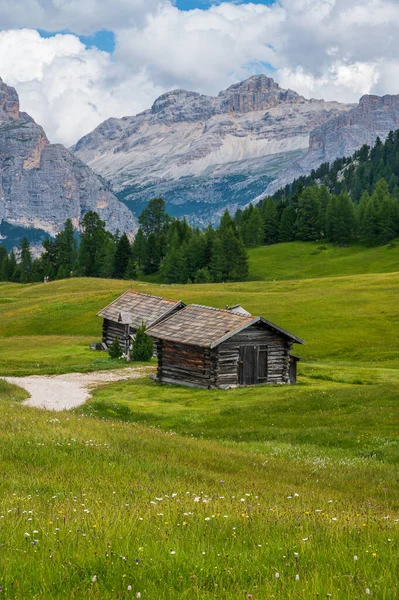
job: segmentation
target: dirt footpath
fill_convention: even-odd
[[[57,411],[74,408],[83,404],[91,397],[91,391],[104,384],[143,377],[154,369],[147,367],[130,367],[111,371],[103,371],[88,373],[72,373],[63,375],[51,376],[3,377],[6,381],[25,389],[32,396],[27,400],[22,404],[38,408]]]

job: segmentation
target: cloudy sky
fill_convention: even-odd
[[[16,87],[21,99],[21,107],[43,125],[51,140],[69,145],[110,116],[131,115],[150,107],[155,98],[166,91],[177,87],[213,94],[253,74],[264,73],[272,76],[284,87],[289,87],[307,96],[353,102],[366,93],[399,93],[399,0],[38,0],[0,0],[0,75],[5,82]]]

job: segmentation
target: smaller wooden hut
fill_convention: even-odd
[[[270,383],[290,384],[296,382],[296,357],[290,355],[294,343],[304,344],[303,340],[267,320],[262,317],[255,317],[229,310],[223,310],[194,304],[186,307],[170,317],[148,329],[146,333],[155,339],[158,358],[157,378],[161,382],[205,388],[222,388]]]
[[[116,337],[117,337],[123,350],[127,353],[128,348],[136,333],[138,328],[144,323],[147,328],[158,323],[186,306],[182,301],[175,301],[160,297],[137,292],[132,290],[129,290],[99,312],[97,316],[103,318],[102,341],[108,348]]]

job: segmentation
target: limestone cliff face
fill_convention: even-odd
[[[116,198],[107,184],[86,165],[61,145],[50,144],[42,128],[26,113],[20,112],[17,92],[0,80],[0,222],[5,221],[11,224],[40,229],[54,235],[61,229],[66,219],[70,218],[78,230],[82,215],[89,210],[96,210],[105,222],[110,231],[120,230],[131,234],[135,228],[135,221],[130,211]]]
[[[180,216],[185,215],[196,224],[205,225],[211,220],[217,221],[218,216],[227,207],[232,210],[247,203],[264,190],[271,179],[275,179],[283,168],[308,149],[310,130],[349,110],[351,106],[320,100],[308,100],[291,90],[284,90],[269,77],[258,75],[230,87],[215,98],[183,90],[174,90],[159,97],[150,109],[136,116],[109,119],[79,141],[73,149],[75,155],[85,161],[97,172],[112,181],[114,188],[134,212],[139,214],[144,204],[154,197],[163,196],[171,213]]]
[[[371,146],[375,143],[376,138],[379,137],[384,141],[391,130],[399,129],[399,95],[389,95],[381,97],[370,95],[366,95],[361,98],[358,105],[349,111],[338,116],[315,128],[310,134],[308,151],[282,172],[278,178],[268,186],[267,193],[271,193],[302,175],[306,175],[325,162],[333,162],[337,157],[350,156],[364,144]]]

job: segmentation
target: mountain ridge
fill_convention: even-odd
[[[360,98],[359,104],[346,113],[328,121],[311,132],[308,151],[282,172],[276,180],[269,184],[266,190],[259,198],[275,193],[278,189],[290,183],[299,177],[308,175],[312,170],[316,169],[323,163],[332,163],[336,158],[348,157],[365,144],[372,147],[378,136],[384,142],[390,132],[399,129],[399,95],[387,95],[383,96],[365,95]]]
[[[227,204],[231,208],[244,205],[260,193],[282,168],[308,149],[310,130],[349,109],[353,106],[305,98],[292,90],[284,90],[271,78],[264,75],[257,75],[233,85],[213,97],[183,90],[173,90],[157,98],[151,108],[135,116],[109,119],[78,141],[72,149],[76,155],[111,182],[118,194],[134,212],[149,198],[162,195],[169,206],[182,216],[192,210],[191,220],[203,226],[212,218],[216,219]]]

